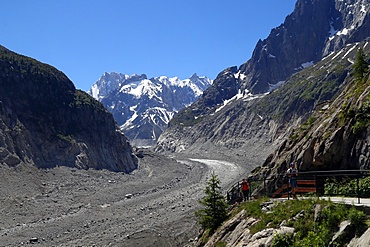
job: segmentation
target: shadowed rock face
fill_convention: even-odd
[[[105,110],[103,106],[85,93],[75,89],[74,85],[63,73],[48,65],[39,62],[33,59],[16,54],[0,46],[0,163],[12,166],[22,163],[30,163],[41,168],[46,168],[58,166],[68,166],[86,169],[91,168],[129,172],[137,167],[137,161],[126,138],[117,129],[113,117]]]

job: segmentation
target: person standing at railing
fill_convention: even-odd
[[[247,179],[243,179],[241,183],[241,187],[243,198],[244,202],[245,201],[249,200],[249,183],[245,180]]]
[[[291,188],[291,192],[294,199],[297,199],[296,194],[297,180],[298,174],[298,170],[295,165],[295,162],[293,162],[290,164],[290,168],[287,171],[288,181]]]

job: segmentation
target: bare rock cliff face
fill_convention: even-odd
[[[107,112],[102,105],[82,91],[76,90],[72,82],[62,73],[49,65],[43,64],[33,59],[16,54],[0,46],[0,164],[14,166],[23,163],[29,163],[41,168],[46,168],[58,166],[66,166],[82,168],[108,169],[114,171],[129,172],[137,168],[137,160],[127,139],[118,131],[112,115]]]
[[[293,13],[287,16],[283,24],[278,27],[273,29],[268,37],[264,40],[258,41],[253,53],[251,59],[240,67],[239,72],[240,87],[242,90],[247,89],[255,93],[262,93],[268,91],[270,87],[277,84],[281,81],[285,81],[289,76],[310,64],[316,63],[331,52],[339,50],[347,44],[361,41],[370,36],[370,0],[352,0],[348,1],[336,0],[298,0]]]

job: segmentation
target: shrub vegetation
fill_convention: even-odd
[[[356,210],[353,206],[349,207],[343,204],[335,204],[331,201],[321,200],[314,198],[302,200],[290,200],[282,202],[275,202],[269,211],[262,210],[260,206],[270,199],[262,198],[254,201],[242,203],[236,211],[246,210],[246,217],[252,217],[260,220],[259,222],[250,227],[251,234],[253,234],[267,228],[278,228],[283,221],[286,226],[295,228],[295,235],[285,235],[279,234],[275,235],[272,246],[275,247],[283,247],[287,246],[292,247],[313,247],[328,246],[332,238],[339,228],[340,223],[345,220],[349,220],[355,227],[357,234],[362,234],[366,227],[367,216],[361,211]],[[322,209],[319,215],[315,217],[315,206],[319,204]],[[346,243],[342,243],[340,239],[334,246],[345,246]]]

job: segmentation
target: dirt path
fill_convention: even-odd
[[[195,159],[182,159],[177,162],[173,159],[167,158],[157,154],[147,152],[140,161],[140,168],[131,174],[115,173],[107,171],[84,170],[62,167],[45,170],[40,170],[27,166],[13,168],[1,167],[0,198],[1,207],[0,212],[0,246],[164,246],[178,246],[185,245],[191,237],[197,236],[199,230],[193,212],[199,208],[198,200],[203,196],[205,185],[213,170],[219,176],[222,184],[228,184],[234,182],[234,178],[242,173],[242,168],[234,164],[220,161]]]

